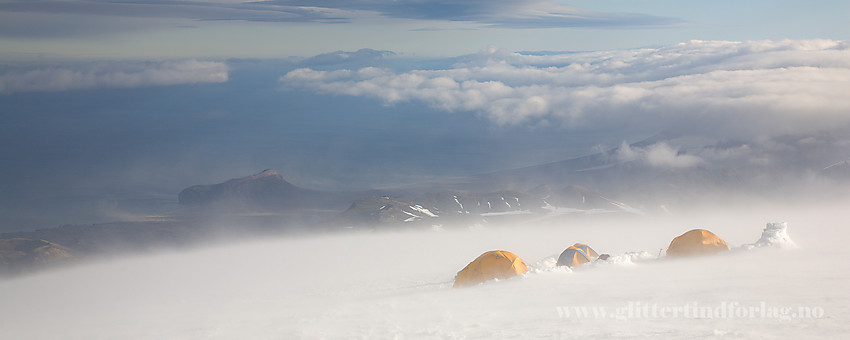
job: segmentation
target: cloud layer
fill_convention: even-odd
[[[59,37],[96,34],[104,29],[127,30],[129,26],[145,27],[145,23],[136,22],[127,18],[183,19],[213,21],[281,22],[346,23],[362,20],[373,20],[379,17],[410,20],[461,21],[488,26],[512,28],[595,27],[625,27],[671,25],[678,20],[641,14],[594,12],[548,0],[499,0],[493,1],[471,0],[464,1],[380,0],[319,0],[315,1],[293,0],[254,1],[228,0],[192,0],[188,1],[168,0],[154,2],[70,0],[66,1],[0,1],[0,36],[21,37]],[[162,22],[149,22],[150,28],[162,27]],[[115,22],[114,18],[124,18],[123,23]]]
[[[632,147],[624,141],[614,152],[617,160],[621,162],[633,162],[638,161],[643,162],[653,167],[670,168],[685,168],[692,167],[704,162],[702,158],[692,155],[682,154],[680,150],[674,148],[663,142],[653,144],[646,147]]]
[[[442,20],[475,22],[488,25],[511,28],[593,27],[664,25],[675,23],[674,19],[657,17],[648,15],[624,13],[599,13],[549,0],[468,0],[464,1],[434,0],[426,1],[418,0],[279,0],[271,2],[277,4],[376,12],[387,17],[424,20]]]
[[[400,73],[378,68],[347,69],[322,71],[305,68],[293,70],[279,79],[286,86],[299,86],[326,93],[376,98],[386,103],[421,102],[440,110],[452,112],[475,112],[500,125],[531,124],[558,124],[568,128],[619,126],[656,124],[661,129],[716,129],[724,133],[763,133],[772,129],[774,134],[811,129],[821,129],[850,124],[850,96],[850,43],[826,40],[787,41],[744,42],[695,41],[660,48],[550,55],[536,55],[513,53],[492,49],[462,59],[451,68],[435,70],[416,70]]]
[[[190,60],[176,61],[138,63],[126,62],[94,63],[73,66],[43,67],[22,70],[18,69],[0,73],[0,93],[47,91],[57,91],[100,88],[123,88],[176,85],[180,84],[211,83],[224,82],[228,80],[228,66],[222,62]]]

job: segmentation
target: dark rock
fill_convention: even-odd
[[[8,239],[0,239],[0,270],[5,269],[13,269],[38,265],[47,265],[63,261],[73,257],[70,249],[54,243],[39,239],[17,238],[10,238]]]

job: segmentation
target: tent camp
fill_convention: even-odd
[[[592,260],[599,257],[599,254],[591,248],[586,244],[580,243],[576,243],[572,246],[581,250]]]
[[[557,266],[564,266],[573,267],[589,262],[591,262],[591,258],[581,249],[575,246],[571,246],[563,251],[560,255],[557,262]]]
[[[710,231],[703,229],[693,229],[673,239],[670,244],[665,255],[672,257],[682,257],[691,256],[710,255],[729,250],[729,248],[725,241]]]
[[[485,252],[461,270],[457,275],[453,286],[456,287],[470,286],[490,280],[495,279],[505,279],[528,272],[526,264],[516,255],[508,251],[500,250]]]

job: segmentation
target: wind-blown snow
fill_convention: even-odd
[[[787,233],[787,222],[777,222],[773,223],[768,223],[764,229],[760,238],[755,243],[749,244],[743,246],[744,249],[749,249],[763,247],[797,248],[796,244]]]
[[[285,238],[104,261],[0,281],[0,339],[137,339],[436,338],[841,338],[850,332],[850,293],[846,288],[850,275],[845,262],[850,254],[847,210],[836,207],[807,210],[800,208],[768,210],[748,205],[745,212],[693,213],[677,218],[596,216],[553,223],[505,227],[485,226],[464,230],[337,234]],[[704,225],[734,247],[756,240],[766,220],[787,219],[800,249],[761,248],[701,258],[673,260],[656,258],[672,239],[695,225]],[[463,289],[451,289],[453,275],[481,253],[499,248],[519,255],[531,268],[528,274]],[[695,305],[713,308],[732,305],[748,308],[772,307],[805,308],[821,312],[815,317],[720,316],[711,318],[648,315],[628,317],[628,306],[670,308]],[[568,269],[553,266],[554,256],[576,242],[587,243],[598,252],[613,255],[609,260]],[[590,315],[575,314],[584,307]],[[601,308],[608,313],[593,316]]]

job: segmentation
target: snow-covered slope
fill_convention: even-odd
[[[845,263],[850,254],[847,209],[823,208],[810,211],[795,207],[770,211],[750,206],[735,212],[692,214],[674,219],[620,218],[593,219],[570,225],[525,225],[515,228],[340,234],[288,238],[93,263],[0,282],[0,339],[165,339],[416,338],[674,338],[678,339],[757,338],[843,338],[850,330],[849,291],[850,274]],[[703,258],[676,260],[648,260],[673,237],[695,224],[708,226],[731,245],[740,245],[756,238],[766,220],[780,216],[793,226],[794,239],[804,250],[763,248]],[[511,250],[536,270],[515,278],[462,289],[450,288],[455,273],[483,252],[494,249]],[[600,253],[621,254],[644,250],[607,265],[579,266],[571,270],[535,265],[576,242],[586,242]]]
[[[527,192],[509,190],[484,193],[454,191],[446,191],[399,198],[385,196],[364,198],[357,201],[329,224],[346,227],[366,226],[370,228],[390,224],[404,224],[412,222],[424,222],[429,226],[436,224],[450,224],[456,227],[461,227],[508,218],[513,222],[524,221],[537,221],[570,214],[603,213],[643,214],[640,210],[633,208],[627,204],[611,199],[583,187],[571,186],[553,190],[547,186],[542,186]]]
[[[340,227],[349,227],[369,225],[390,224],[413,222],[435,219],[438,217],[436,208],[429,206],[427,207],[420,204],[394,199],[388,196],[362,198],[353,203],[348,209],[333,220],[331,224]]]

